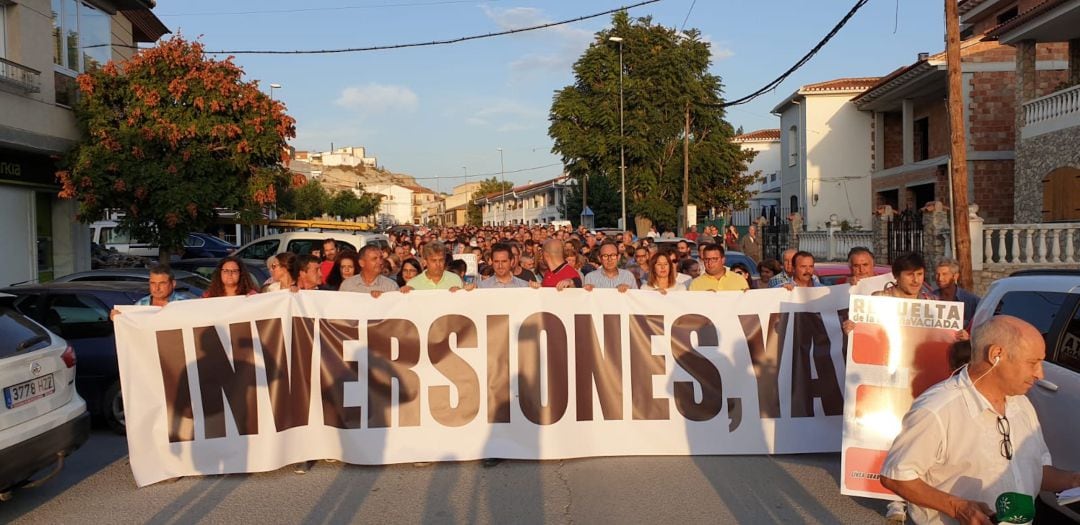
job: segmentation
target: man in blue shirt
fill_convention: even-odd
[[[933,292],[943,301],[955,301],[964,303],[964,326],[969,328],[974,313],[980,300],[978,296],[958,286],[960,271],[960,264],[954,259],[947,258],[938,261],[935,275],[938,286]]]
[[[149,288],[150,294],[142,298],[134,304],[138,305],[149,306],[164,306],[170,302],[182,300],[187,297],[180,295],[175,292],[175,277],[170,267],[162,264],[156,264],[150,268],[149,275]]]

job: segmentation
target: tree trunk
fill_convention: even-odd
[[[648,233],[653,225],[653,221],[648,217],[641,215],[635,215],[634,218],[636,231],[635,234],[639,239],[648,234]]]
[[[161,247],[159,250],[159,261],[161,264],[168,265],[171,261],[171,256],[172,252],[169,248]]]

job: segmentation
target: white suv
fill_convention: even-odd
[[[265,260],[271,256],[286,252],[292,252],[299,255],[311,253],[312,249],[321,249],[324,241],[328,239],[335,239],[339,252],[346,248],[356,251],[369,244],[374,244],[381,248],[389,246],[389,238],[383,234],[303,231],[295,231],[265,236],[252,241],[237,249],[234,255],[244,259]]]
[[[0,501],[8,499],[12,490],[23,485],[40,470],[53,466],[52,473],[32,483],[41,483],[62,467],[64,458],[88,440],[90,429],[90,421],[85,402],[75,391],[75,352],[65,341],[16,311],[11,306],[14,296],[0,293],[0,389],[3,399],[0,409]]]
[[[1021,318],[1035,326],[1044,336],[1046,343],[1046,359],[1043,366],[1045,377],[1028,392],[1028,397],[1037,411],[1046,441],[1052,455],[1055,466],[1073,471],[1080,470],[1080,448],[1075,444],[1080,435],[1080,270],[1032,270],[1017,272],[993,283],[979,305],[973,319],[973,326],[979,326],[995,314],[1005,314]]]

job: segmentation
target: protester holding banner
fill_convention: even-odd
[[[859,246],[851,249],[848,253],[848,261],[851,272],[851,276],[848,280],[848,284],[855,285],[862,279],[875,276],[874,268],[875,266],[875,261],[873,253],[867,248]]]
[[[543,287],[553,287],[559,290],[569,287],[573,288],[581,286],[582,280],[578,271],[566,263],[562,242],[556,239],[549,239],[542,245],[542,255],[546,266],[541,283]]]
[[[350,249],[338,253],[328,275],[324,280],[323,288],[330,290],[339,290],[342,283],[346,280],[355,276],[359,268],[358,256],[356,252]],[[380,264],[382,257],[380,253]]]
[[[768,283],[770,288],[782,287],[786,284],[790,283],[794,278],[794,264],[793,259],[798,250],[790,248],[783,252],[782,256],[783,262],[783,271],[770,279]],[[815,274],[812,278],[814,282],[813,286],[821,286],[817,276]]]
[[[892,265],[892,273],[895,280],[895,284],[872,294],[876,296],[886,296],[913,299],[937,300],[938,298],[925,283],[925,271],[926,267],[924,259],[918,253],[907,253],[896,258]]]
[[[404,286],[411,279],[419,275],[423,269],[419,260],[413,257],[409,257],[402,261],[400,270],[395,277],[397,283],[399,287]]]
[[[621,292],[625,292],[630,289],[638,289],[638,279],[627,270],[618,268],[619,252],[616,243],[606,242],[600,246],[601,268],[585,275],[582,283],[587,291],[591,291],[595,288],[603,288],[616,289]]]
[[[300,290],[315,290],[320,288],[322,281],[321,263],[318,256],[312,255],[302,255],[298,257],[297,262],[300,272],[297,285]]]
[[[380,273],[383,263],[379,248],[373,245],[368,245],[361,248],[358,259],[360,273],[343,281],[339,289],[343,291],[351,292],[368,293],[373,297],[378,297],[382,292],[398,291],[399,287],[396,282]]]
[[[942,300],[963,302],[965,306],[965,326],[969,326],[980,299],[977,295],[965,290],[959,286],[960,268],[959,262],[954,259],[943,259],[938,262],[935,275],[937,287],[934,291]]]
[[[782,284],[780,286],[790,291],[797,287],[820,287],[822,285],[815,275],[815,258],[811,253],[804,251],[799,251],[792,255],[791,265],[792,269],[790,281]]]
[[[666,254],[658,253],[651,258],[648,265],[649,270],[648,275],[647,282],[641,286],[641,290],[651,290],[658,291],[662,294],[666,294],[670,291],[687,291],[686,282],[678,283],[670,258]]]
[[[135,305],[152,306],[164,306],[170,302],[184,300],[185,296],[175,293],[175,278],[172,269],[166,265],[158,263],[151,267],[149,271],[149,295],[143,297],[136,302]],[[110,320],[119,315],[119,311],[114,308],[110,313]]]
[[[274,281],[263,288],[262,292],[272,292],[282,290],[289,290],[296,291],[300,272],[300,268],[298,262],[298,257],[293,252],[284,252],[276,255],[277,265],[271,268],[271,276]]]
[[[917,398],[904,418],[901,432],[894,440],[881,471],[881,484],[912,504],[911,515],[916,524],[960,522],[989,524],[1000,520],[1015,523],[1030,522],[1034,517],[1034,499],[1040,490],[1060,491],[1080,486],[1080,473],[1064,471],[1053,467],[1034,408],[1025,395],[1034,383],[1043,378],[1042,362],[1045,357],[1045,342],[1035,327],[1015,317],[996,316],[975,330],[970,364],[954,376],[932,387]]]
[[[406,293],[412,290],[446,290],[455,291],[463,286],[462,279],[455,274],[446,271],[446,259],[447,251],[445,245],[437,240],[423,246],[421,252],[427,268],[418,275],[409,280],[399,291]]]
[[[244,296],[253,295],[258,293],[251,284],[251,278],[247,269],[242,260],[234,256],[227,256],[220,261],[213,272],[210,285],[202,296],[206,298],[232,296]]]
[[[502,288],[540,288],[539,282],[531,281],[526,281],[513,275],[512,271],[513,261],[512,250],[509,244],[501,243],[496,243],[492,248],[491,254],[492,268],[494,272],[490,277],[482,280],[477,284],[466,285],[466,290],[471,290],[477,288],[489,289]]]
[[[747,281],[743,278],[728,271],[724,265],[725,261],[724,248],[718,244],[708,244],[701,247],[701,259],[704,263],[705,273],[691,281],[688,287],[689,291],[743,291],[749,288]]]

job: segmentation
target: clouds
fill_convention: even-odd
[[[415,92],[405,86],[371,83],[360,86],[352,86],[345,88],[335,102],[338,106],[368,114],[392,112],[415,112],[419,106],[419,99]]]
[[[547,114],[546,110],[534,108],[512,100],[495,100],[493,101],[473,104],[474,108],[469,112],[469,116],[465,120],[466,125],[481,127],[490,127],[499,132],[519,131],[546,126],[547,122]]]
[[[569,25],[561,25],[526,34],[531,38],[543,40],[545,52],[528,53],[512,61],[509,65],[512,74],[518,77],[555,72],[560,73],[567,73],[574,62],[588,46],[594,37],[592,32]],[[487,5],[481,5],[484,14],[496,24],[501,31],[517,29],[553,22],[540,9],[528,7],[518,7],[502,9],[491,8]]]

